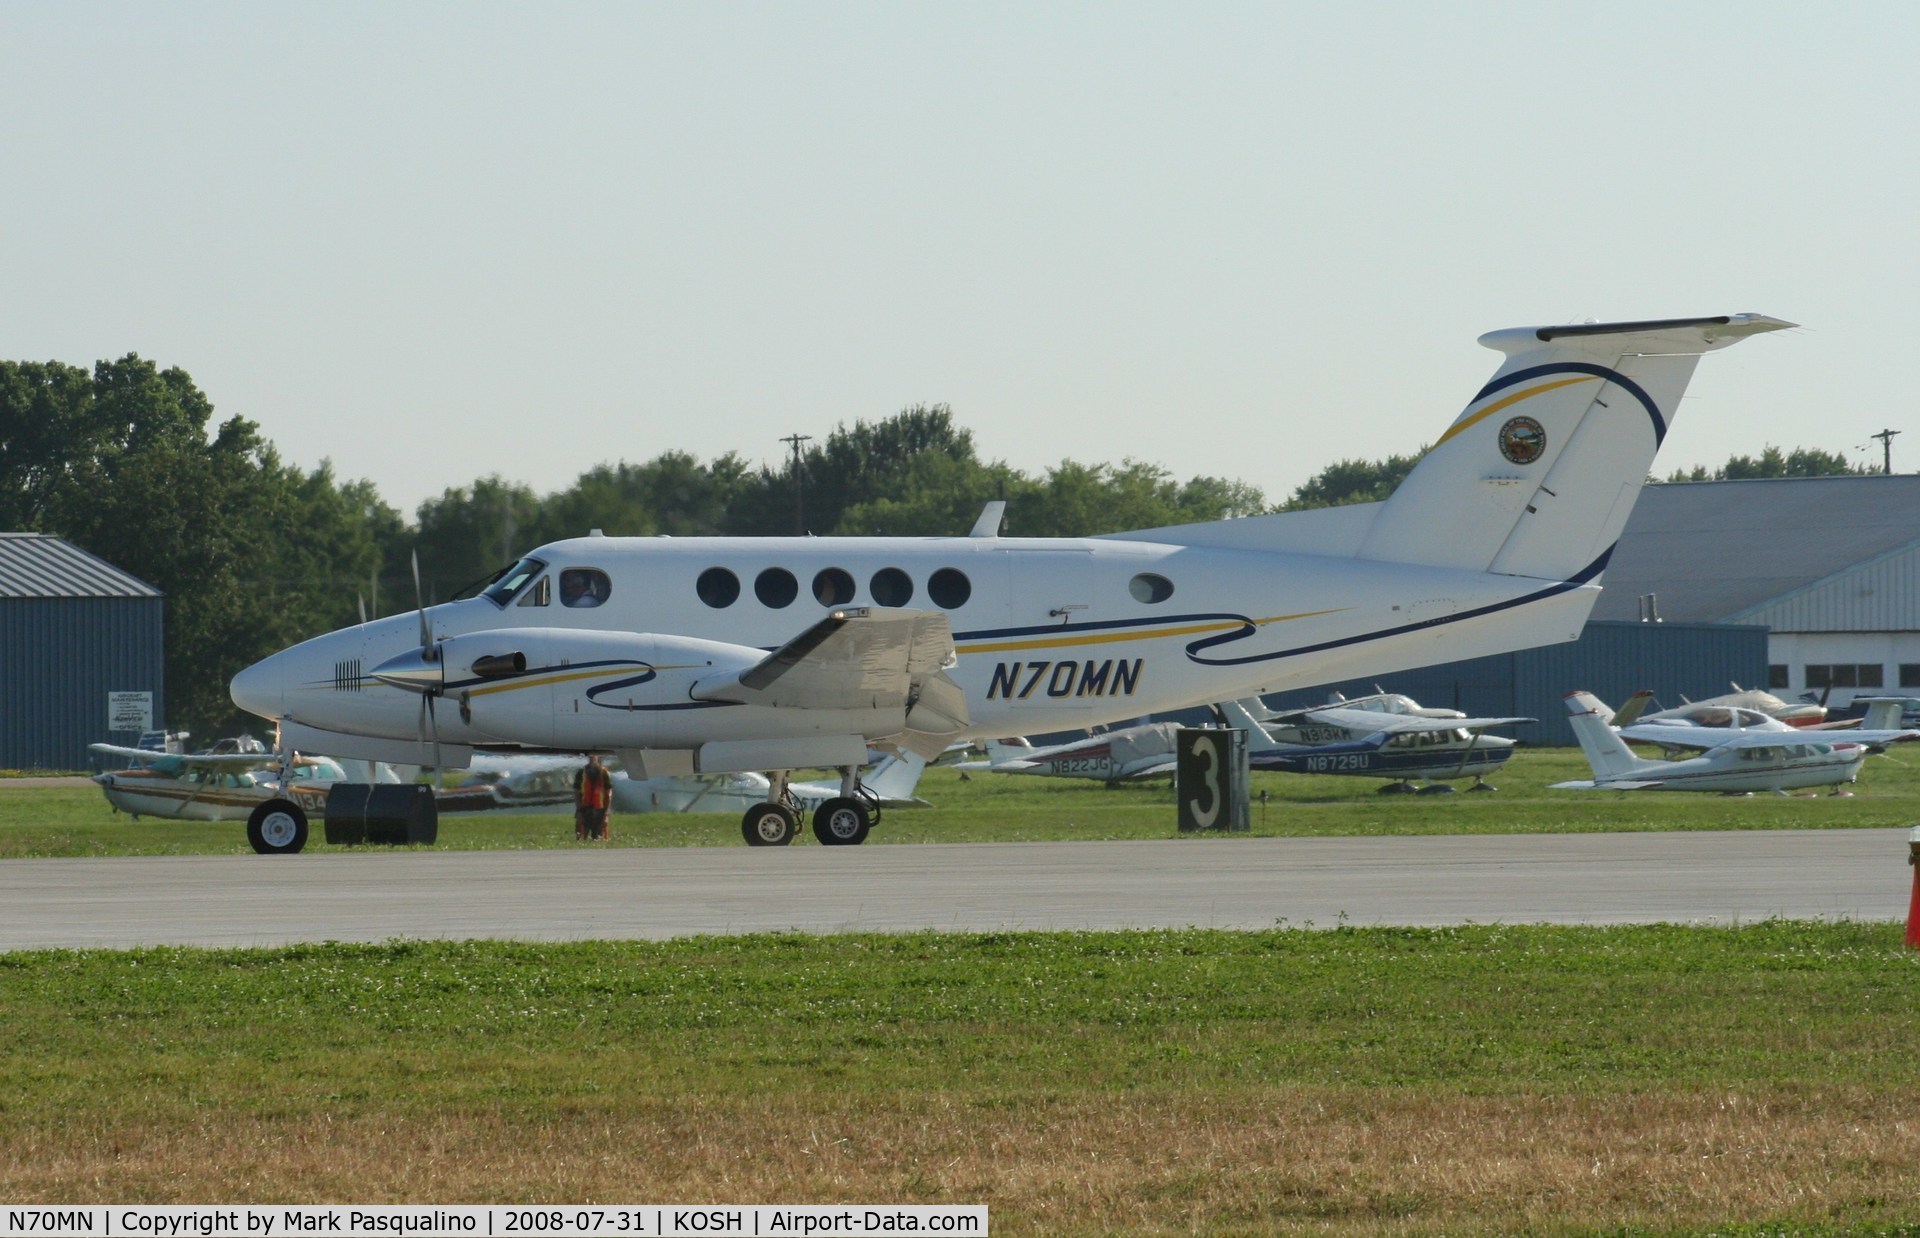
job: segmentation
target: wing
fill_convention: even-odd
[[[968,726],[969,716],[963,689],[945,673],[956,657],[948,618],[941,612],[880,608],[851,608],[831,613],[747,670],[700,681],[692,689],[693,698],[777,708],[837,710],[905,710],[905,731],[867,738],[893,742],[931,760]]]
[[[101,743],[89,744],[89,750],[106,756],[147,764],[162,760],[175,763],[181,768],[198,768],[237,771],[259,770],[277,768],[280,759],[273,754],[209,754],[191,755],[173,754]]]
[[[1615,781],[1600,783],[1589,780],[1575,780],[1550,785],[1550,789],[1605,790],[1628,790],[1657,789],[1665,784],[1659,780]]]
[[[1496,718],[1436,718],[1323,708],[1307,712],[1308,719],[1327,725],[1341,726],[1351,730],[1373,731],[1388,734],[1439,732],[1458,730],[1480,731],[1496,727],[1536,722],[1536,718],[1518,717]]]

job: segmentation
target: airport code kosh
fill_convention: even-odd
[[[1133,695],[1137,690],[1145,659],[1042,661],[1000,663],[993,669],[987,699],[1025,700],[1034,697],[1037,690],[1051,698]]]
[[[938,1234],[981,1236],[990,1233],[987,1205],[597,1206],[372,1205],[225,1206],[221,1205],[136,1205],[132,1206],[12,1207],[0,1212],[0,1238],[48,1235],[97,1235],[103,1238],[213,1238],[217,1235],[249,1235],[260,1238],[300,1234],[337,1234],[348,1238],[395,1235],[518,1238],[528,1235],[606,1238],[646,1235],[652,1238],[721,1234],[801,1235]]]

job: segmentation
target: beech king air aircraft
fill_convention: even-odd
[[[1001,538],[994,504],[966,538],[578,538],[537,547],[479,595],[319,636],[242,670],[230,688],[239,706],[274,721],[301,751],[457,768],[475,751],[610,751],[638,776],[761,771],[771,777],[769,799],[745,812],[742,833],[756,846],[790,842],[798,814],[781,802],[788,770],[825,765],[842,770],[842,793],[816,810],[813,829],[823,842],[856,842],[866,835],[857,776],[870,742],[933,757],[959,739],[1082,729],[1124,718],[1575,639],[1598,595],[1600,577],[1701,354],[1792,323],[1748,315],[1500,330],[1480,338],[1504,360],[1387,502],[1070,539]]]

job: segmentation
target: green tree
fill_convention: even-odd
[[[1669,482],[1784,478],[1801,478],[1846,475],[1865,475],[1878,471],[1866,465],[1849,463],[1844,455],[1815,448],[1797,448],[1786,452],[1776,446],[1766,445],[1758,457],[1739,455],[1730,458],[1725,465],[1711,471],[1701,464],[1689,470],[1676,470],[1666,478]]]
[[[308,474],[282,464],[249,420],[229,417],[209,439],[214,407],[185,372],[131,355],[86,369],[55,363],[0,363],[0,524],[61,536],[163,590],[168,723],[205,734],[234,725],[242,717],[227,697],[227,680],[242,666],[290,643],[350,620],[354,609],[343,582],[377,567],[379,557],[367,518],[379,506],[364,482],[343,493],[327,466]]]
[[[1299,510],[1386,500],[1419,461],[1427,448],[1423,448],[1412,455],[1391,455],[1382,461],[1342,460],[1327,466],[1296,489],[1280,510]]]

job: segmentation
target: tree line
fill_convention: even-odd
[[[329,461],[307,470],[284,461],[253,422],[237,416],[215,422],[213,404],[186,373],[131,355],[87,368],[58,363],[0,362],[0,530],[55,534],[164,591],[168,723],[205,737],[255,723],[232,707],[225,685],[241,667],[303,638],[416,605],[411,562],[417,551],[423,596],[430,604],[470,592],[529,547],[598,529],[609,535],[958,535],[971,528],[987,500],[1006,499],[1009,536],[1077,536],[1384,499],[1420,455],[1332,463],[1271,509],[1258,486],[1205,475],[1182,481],[1157,464],[1128,458],[1118,464],[1066,461],[1034,474],[983,457],[946,405],[917,405],[878,421],[838,425],[779,467],[753,465],[734,452],[706,461],[684,452],[594,466],[565,488],[546,495],[496,474],[428,499],[409,520],[364,480],[341,480]],[[1853,470],[1836,454],[1768,448],[1756,462],[1738,456],[1716,476],[1810,475],[1788,469]]]

